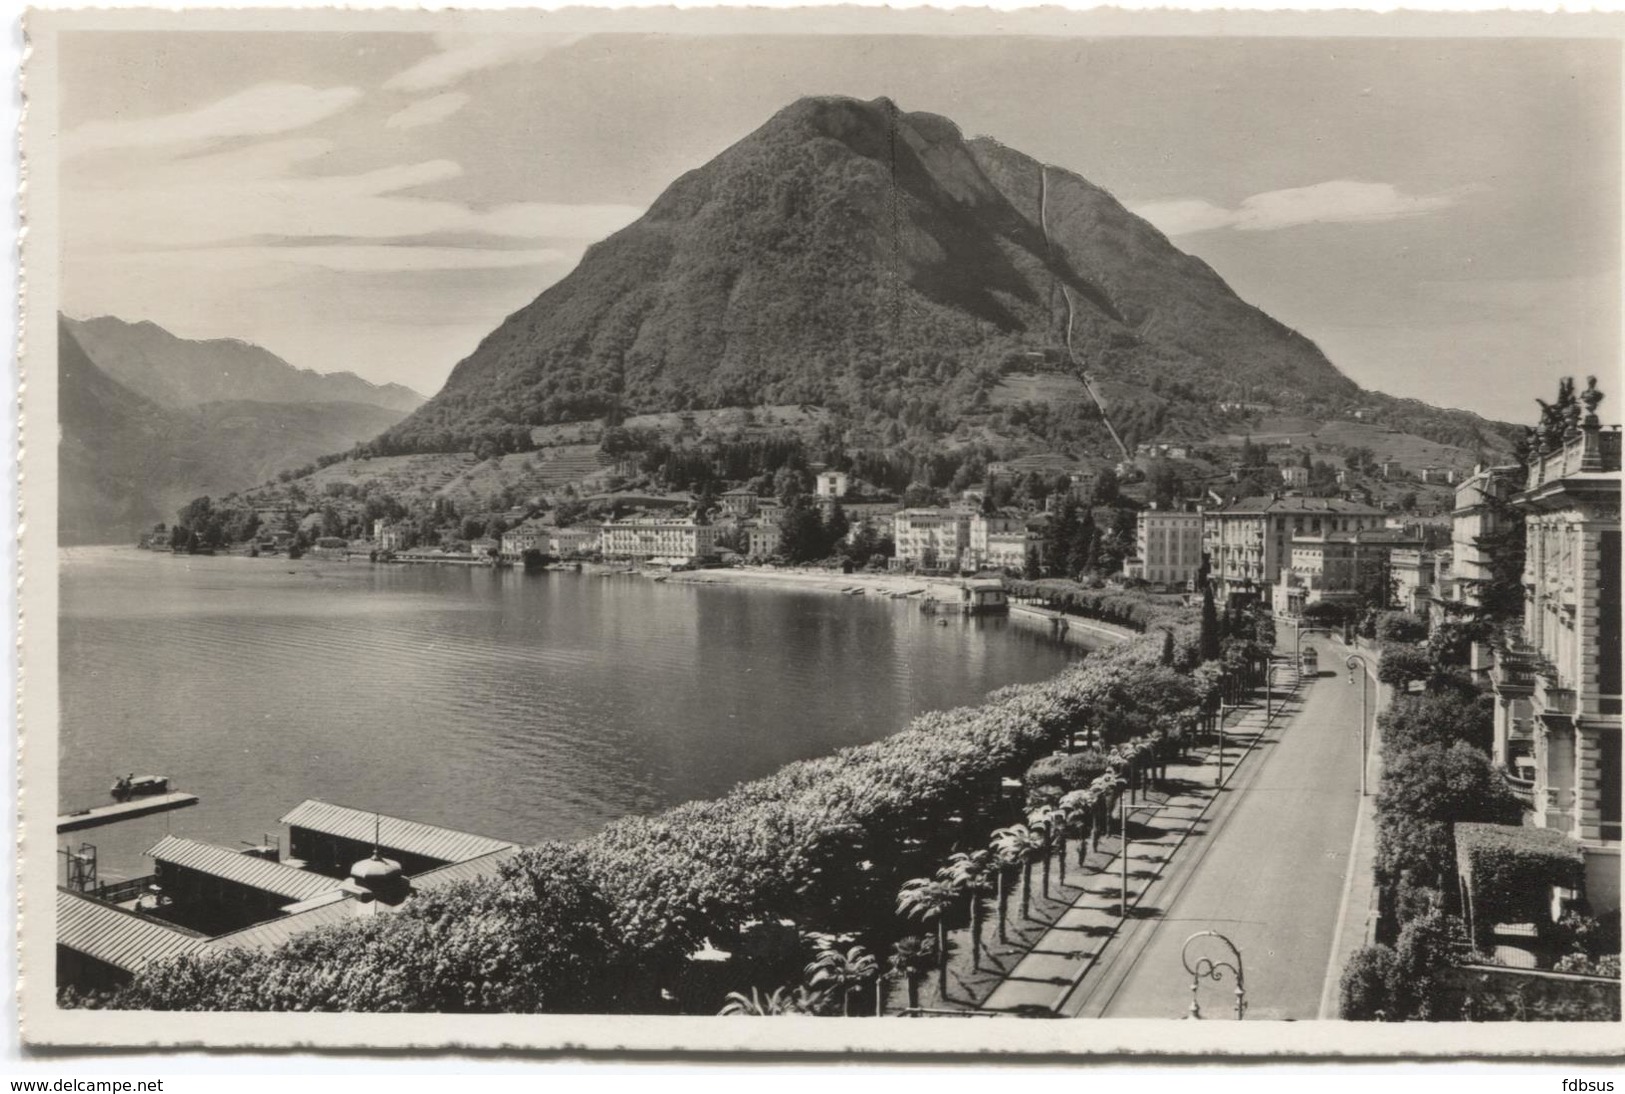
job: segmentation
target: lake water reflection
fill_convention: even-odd
[[[748,587],[667,584],[636,577],[219,557],[180,558],[118,548],[64,550],[61,585],[61,809],[104,803],[117,773],[163,773],[203,799],[192,809],[58,838],[98,845],[104,878],[145,872],[141,852],[168,830],[229,846],[258,841],[292,805],[309,796],[525,842],[588,835],[613,818],[717,794],[786,763],[888,735],[920,712],[973,702],[994,687],[1050,677],[1079,653],[999,618],[938,624],[911,602]]]

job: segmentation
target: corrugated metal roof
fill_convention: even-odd
[[[378,824],[378,843],[381,849],[402,852],[450,862],[461,862],[515,846],[512,842],[438,827],[315,800],[310,798],[281,818],[280,823],[369,844],[374,840],[375,819]]]
[[[348,899],[342,899],[295,914],[285,916],[210,939],[208,945],[211,950],[238,949],[271,950],[298,935],[316,928],[356,918],[358,902]]]
[[[338,880],[202,842],[173,836],[167,836],[146,853],[154,859],[198,871],[251,888],[285,897],[291,901],[304,901],[340,886]]]
[[[511,846],[473,859],[451,864],[418,874],[410,878],[411,885],[414,891],[428,891],[463,881],[496,876],[502,863],[518,853],[519,848]]]
[[[154,961],[198,950],[206,944],[204,936],[59,888],[57,895],[57,944],[133,973]]]

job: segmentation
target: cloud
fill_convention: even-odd
[[[385,129],[412,129],[442,121],[461,110],[470,100],[470,96],[462,92],[450,92],[415,102],[385,119]]]
[[[416,195],[411,191],[461,177],[461,165],[446,158],[391,165],[356,174],[318,174],[315,170],[335,143],[324,139],[292,138],[165,162],[65,168],[62,191],[68,248],[89,261],[123,255],[265,247],[267,260],[293,261],[285,251],[304,247],[306,261],[405,269],[419,260],[424,266],[516,265],[515,251],[476,258],[481,252],[503,250],[480,241],[530,241],[544,246],[527,261],[553,260],[553,250],[578,248],[617,231],[642,213],[640,208],[628,205],[515,202],[480,208],[454,200]],[[336,240],[352,250],[331,249]]]
[[[1184,199],[1171,201],[1146,203],[1132,206],[1131,211],[1148,221],[1171,238],[1233,225],[1235,213],[1200,199]]]
[[[449,86],[472,72],[541,56],[578,41],[581,35],[549,34],[486,36],[438,34],[434,38],[439,51],[387,79],[383,85],[386,90],[421,91]]]
[[[361,98],[361,91],[353,87],[316,88],[300,84],[270,83],[257,85],[195,110],[138,119],[89,122],[67,133],[63,139],[64,153],[71,156],[116,149],[137,149],[196,144],[241,137],[269,136],[304,128],[344,110]]]
[[[1271,191],[1247,197],[1236,209],[1227,209],[1199,198],[1140,204],[1132,209],[1171,237],[1225,228],[1244,231],[1269,231],[1316,223],[1370,223],[1417,217],[1455,205],[1461,196],[1478,188],[1463,188],[1432,195],[1407,195],[1391,184],[1348,180],[1334,180],[1309,186]]]
[[[414,271],[498,269],[561,265],[579,260],[583,248],[543,248],[515,249],[412,245],[322,243],[306,245],[260,245],[131,252],[111,256],[105,261],[109,268],[158,268],[190,275],[205,272],[275,270],[280,267],[308,267],[350,273],[394,273]]]

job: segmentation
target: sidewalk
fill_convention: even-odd
[[[1056,1012],[1088,974],[1124,922],[1122,907],[1124,861],[1119,853],[1097,871],[1084,875],[1081,891],[981,1005],[982,1010],[1013,1012]],[[1157,909],[1141,907],[1145,898],[1162,876],[1166,866],[1191,833],[1202,833],[1211,821],[1207,811],[1217,796],[1218,744],[1193,749],[1187,762],[1169,762],[1164,800],[1131,807],[1129,814],[1128,877],[1129,919],[1156,913]],[[1239,765],[1248,757],[1267,726],[1264,705],[1260,702],[1242,709],[1240,718],[1225,730],[1223,783],[1228,787]],[[1296,713],[1297,673],[1295,668],[1278,675],[1277,702],[1284,704],[1276,718],[1289,720]]]
[[[1353,953],[1362,946],[1375,940],[1378,912],[1375,872],[1377,835],[1375,804],[1383,770],[1377,716],[1392,700],[1392,688],[1385,690],[1378,688],[1376,710],[1372,712],[1372,734],[1367,757],[1367,781],[1369,793],[1362,801],[1351,848],[1349,871],[1335,938],[1328,964],[1318,1018],[1324,1020],[1339,1018],[1339,989],[1342,973]]]

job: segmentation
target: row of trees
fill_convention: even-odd
[[[109,1001],[113,1006],[157,1009],[236,1009],[661,1012],[663,989],[682,994],[696,964],[688,957],[706,945],[741,953],[756,924],[792,921],[803,936],[824,933],[881,954],[904,933],[885,911],[905,882],[957,851],[980,850],[1000,811],[997,787],[1079,731],[1110,739],[1122,726],[1153,725],[1168,713],[1162,696],[1137,686],[1149,671],[1190,674],[1197,660],[1193,628],[1176,628],[1172,665],[1162,666],[1168,643],[1160,633],[1100,654],[1045,683],[1000,689],[981,705],[925,714],[891,738],[789,766],[714,801],[688,803],[656,816],[622,818],[580,845],[543,844],[514,855],[497,877],[414,897],[398,914],[314,930],[273,952],[190,956],[151,966]],[[763,971],[791,960],[758,961],[742,984],[784,982]]]
[[[1343,1017],[1364,1020],[1449,1020],[1463,1017],[1444,1008],[1446,972],[1472,950],[1461,915],[1456,863],[1455,824],[1465,822],[1516,825],[1523,811],[1488,754],[1493,728],[1493,700],[1479,692],[1465,676],[1445,665],[1431,664],[1425,669],[1430,690],[1418,694],[1400,693],[1379,719],[1385,768],[1376,803],[1378,836],[1376,873],[1387,938],[1356,952],[1344,972],[1341,984]]]

